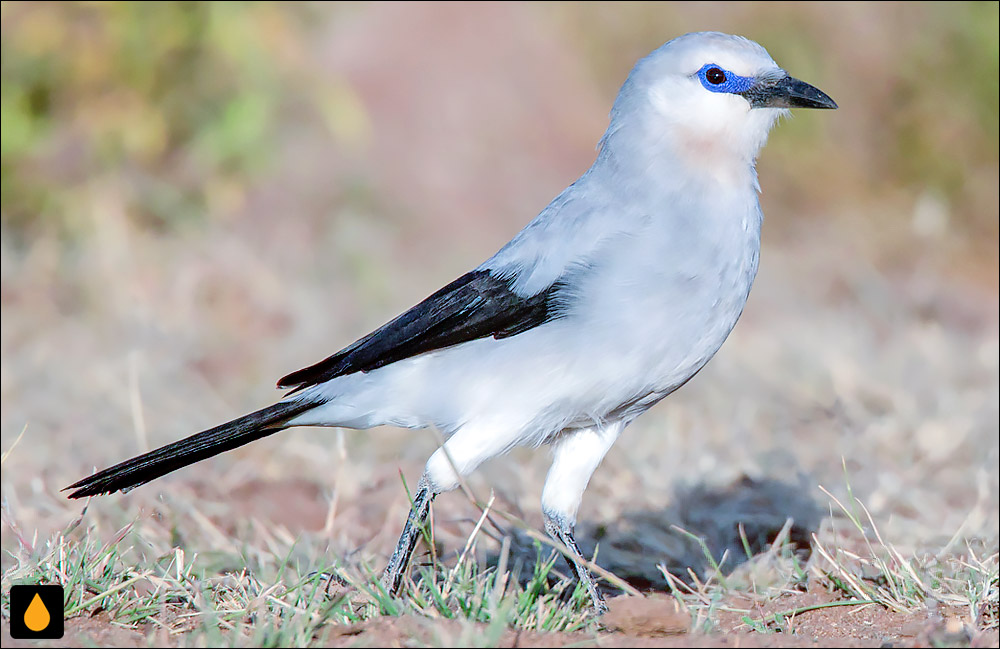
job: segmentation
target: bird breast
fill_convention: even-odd
[[[684,206],[666,205],[662,214],[653,217],[640,234],[622,241],[619,250],[609,251],[603,268],[595,269],[588,281],[592,284],[580,288],[579,318],[604,324],[596,328],[616,337],[609,347],[622,353],[639,354],[658,366],[661,383],[683,382],[713,356],[731,331],[743,309],[758,266],[761,217],[755,193],[741,196],[706,196],[706,200]]]

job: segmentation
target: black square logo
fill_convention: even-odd
[[[10,634],[13,639],[58,639],[64,636],[64,593],[62,585],[16,585],[11,587],[9,595],[10,607]]]

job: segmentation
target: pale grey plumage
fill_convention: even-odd
[[[448,440],[428,461],[410,517],[385,576],[387,587],[395,593],[431,500],[488,459],[520,445],[552,444],[554,460],[541,497],[547,530],[575,552],[577,571],[600,609],[604,601],[580,558],[572,534],[581,497],[594,470],[628,423],[691,378],[719,349],[741,314],[758,267],[761,219],[755,161],[773,123],[791,107],[836,108],[825,94],[786,75],[761,46],[740,37],[701,32],[673,39],[637,63],[620,91],[594,165],[487,262],[390,324],[327,360],[283,378],[282,385],[297,387],[273,415],[269,409],[240,420],[239,444],[264,431],[302,425],[368,428],[385,424],[416,428],[435,425]],[[186,452],[196,460],[211,455],[227,425],[212,430],[211,448],[168,453],[170,461],[142,456],[76,484],[80,496],[139,484],[183,465]]]

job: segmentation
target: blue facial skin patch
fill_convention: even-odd
[[[703,66],[697,73],[697,75],[703,85],[707,90],[718,93],[722,93],[741,94],[747,92],[753,85],[755,81],[753,77],[746,77],[737,75],[728,71],[716,64],[709,63]],[[714,84],[709,81],[707,77],[707,72],[713,68],[721,70],[725,76],[725,81],[718,84]]]

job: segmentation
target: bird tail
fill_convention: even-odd
[[[278,432],[286,428],[283,424],[293,417],[318,405],[309,401],[283,401],[270,406],[125,461],[81,480],[62,490],[75,490],[67,497],[78,498],[111,493],[119,490],[126,491],[199,461],[236,448]]]

